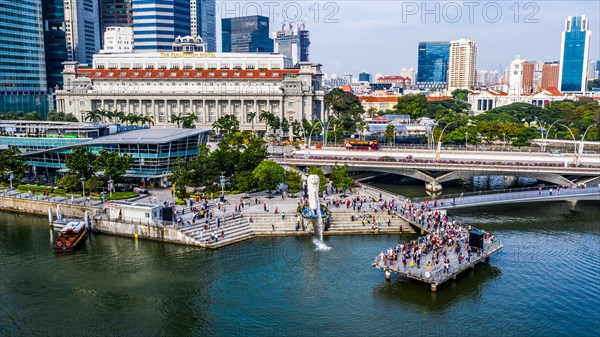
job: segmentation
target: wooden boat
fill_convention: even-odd
[[[60,231],[59,237],[55,243],[53,249],[57,251],[71,251],[79,246],[84,243],[87,236],[87,229],[84,221],[73,221],[66,224]]]

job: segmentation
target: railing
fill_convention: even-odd
[[[438,207],[442,207],[447,208],[455,206],[469,205],[492,202],[499,201],[525,199],[546,198],[551,196],[557,198],[561,196],[572,196],[584,194],[591,194],[596,193],[600,195],[600,191],[597,187],[579,188],[561,188],[557,185],[550,185],[545,187],[540,191],[538,187],[497,190],[465,193],[461,195],[459,194],[452,194],[436,197]],[[434,200],[431,198],[414,198],[413,202],[422,202],[426,200]],[[427,206],[433,208],[431,201]]]
[[[0,190],[0,196],[3,196],[18,199],[25,199],[51,202],[69,205],[75,205],[91,207],[97,207],[101,206],[102,202],[98,200],[81,200],[81,197],[71,199],[67,196],[46,196],[38,194],[32,193],[28,193],[20,192],[16,190],[4,189],[6,190]]]
[[[313,161],[317,160],[324,161],[331,161],[349,163],[357,163],[361,162],[376,163],[382,165],[393,163],[404,164],[423,164],[445,165],[478,165],[488,167],[506,168],[506,166],[545,168],[578,169],[586,170],[589,169],[598,169],[598,166],[569,164],[565,167],[564,163],[530,162],[522,162],[516,161],[512,162],[492,161],[470,161],[448,160],[434,160],[397,158],[387,157],[384,161],[379,158],[372,158],[366,157],[356,158],[336,156],[316,156],[312,155],[307,158],[295,157],[286,157],[279,161],[285,162],[288,161],[304,163],[307,161]]]
[[[153,227],[157,227],[178,229],[184,228],[185,224],[171,221],[163,221],[165,220],[154,221],[150,219],[139,219],[127,218],[111,219],[109,215],[105,214],[96,214],[92,217],[97,220],[109,221],[113,221],[123,223],[132,224],[145,225]]]

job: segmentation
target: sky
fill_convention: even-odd
[[[578,1],[504,1],[431,1],[353,0],[331,1],[249,1],[217,0],[217,18],[258,14],[270,17],[270,31],[279,30],[283,22],[304,23],[311,35],[310,62],[322,63],[324,73],[350,73],[356,75],[360,72],[390,74],[399,74],[403,67],[417,69],[417,54],[419,41],[445,41],[465,38],[478,41],[477,69],[504,70],[517,54],[528,60],[556,61],[560,58],[561,33],[568,15],[587,15],[592,33],[590,59],[600,60],[600,1],[594,0]]]

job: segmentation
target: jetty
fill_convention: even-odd
[[[449,264],[447,272],[441,263],[436,267],[432,264],[428,269],[427,263],[432,261],[431,254],[428,254],[419,267],[414,266],[412,267],[408,265],[404,267],[403,261],[377,260],[373,264],[374,267],[385,271],[385,278],[390,280],[392,272],[421,282],[430,283],[432,292],[436,292],[439,285],[451,279],[456,280],[457,276],[464,271],[473,268],[477,263],[484,262],[489,262],[490,256],[495,253],[503,247],[502,241],[483,243],[483,249],[473,251],[468,253],[463,261],[459,261],[457,253],[448,253]]]

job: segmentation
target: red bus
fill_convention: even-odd
[[[377,140],[368,141],[358,140],[347,140],[345,145],[347,150],[364,150],[375,151],[379,149],[379,144]]]

